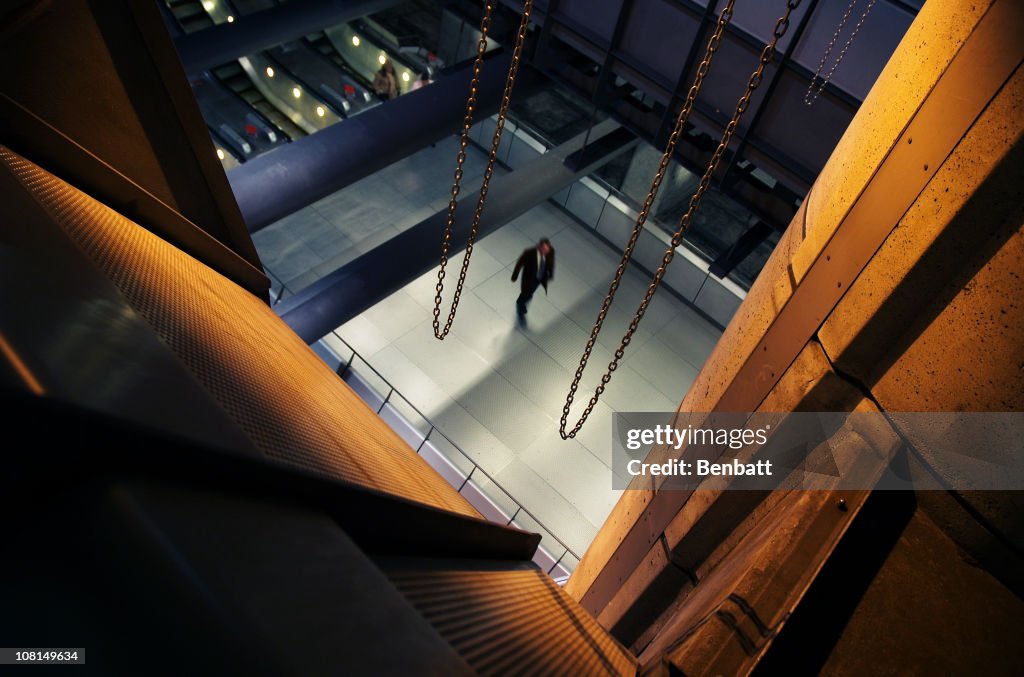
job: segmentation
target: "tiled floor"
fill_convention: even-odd
[[[721,333],[677,299],[666,294],[656,297],[623,362],[583,430],[574,440],[561,441],[557,428],[566,393],[617,260],[614,253],[555,207],[545,203],[478,243],[452,333],[443,343],[432,337],[431,314],[436,276],[433,270],[339,329],[339,334],[514,497],[579,554],[585,550],[621,492],[612,489],[611,456],[611,419],[614,411],[673,411]],[[593,354],[573,411],[578,414],[591,394],[647,284],[641,272],[629,270]],[[515,259],[541,235],[550,238],[556,250],[557,272],[546,297],[541,289],[531,303],[525,328],[517,326],[514,303],[519,288],[509,280]]]
[[[436,271],[429,272],[342,327],[337,332],[435,424],[559,538],[582,555],[619,496],[611,486],[611,420],[614,411],[661,411],[675,408],[718,339],[721,332],[669,293],[657,294],[610,385],[577,438],[562,442],[557,429],[564,398],[619,256],[556,207],[545,203],[478,242],[453,330],[444,343],[434,339],[431,324]],[[255,240],[267,267],[297,290],[446,205],[450,176],[436,168],[451,166],[456,147],[454,139],[423,151],[256,234]],[[593,391],[648,283],[644,273],[629,269],[593,353],[572,413],[578,415]],[[519,285],[510,281],[512,265],[523,250],[542,237],[549,237],[556,250],[556,273],[547,296],[540,289],[531,303],[525,326],[518,326],[514,307]],[[467,174],[477,186],[484,162],[478,152],[467,158]],[[457,270],[461,255],[450,263]]]

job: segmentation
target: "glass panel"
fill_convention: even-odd
[[[474,463],[453,443],[435,429],[428,437],[430,444],[434,446],[450,463],[458,468],[464,476],[469,474],[474,469]]]
[[[693,42],[699,23],[699,14],[684,9],[681,3],[671,3],[664,0],[635,0],[630,9],[620,46],[621,51],[629,63],[642,64],[662,81],[674,83],[678,78],[686,59],[687,50],[682,45],[688,46]]]
[[[506,492],[499,486],[485,476],[478,470],[473,476],[470,482],[492,503],[498,508],[505,517],[502,521],[496,518],[488,517],[494,521],[499,521],[503,524],[507,523],[519,509],[519,504]]]
[[[590,103],[553,86],[546,88],[531,96],[518,99],[514,98],[509,112],[512,119],[528,128],[533,135],[543,141],[549,148],[563,143],[580,134],[585,133],[591,121],[592,107]],[[607,115],[599,111],[593,119],[596,124],[606,119]]]
[[[864,98],[914,18],[909,12],[893,3],[881,1],[874,6],[832,79],[834,84],[860,99]],[[848,6],[846,2],[824,2],[818,4],[792,57],[812,73],[816,70],[824,52]],[[859,2],[847,21],[826,65],[822,76],[827,72],[842,49],[860,18],[866,5]]]
[[[362,358],[357,355],[353,360],[349,367],[349,372],[357,374],[363,382],[367,384],[372,390],[383,398],[387,396],[391,388],[387,381],[377,374]]]
[[[568,21],[589,37],[603,43],[610,41],[618,14],[619,4],[610,2],[595,2],[591,0],[560,0],[557,9],[557,15],[560,19]]]
[[[410,403],[401,394],[396,392],[390,398],[389,403],[398,414],[412,427],[420,433],[424,437],[431,428],[431,423]]]
[[[692,245],[708,259],[713,260],[731,248],[736,241],[754,221],[753,215],[735,201],[716,190],[709,190],[704,196],[700,207],[694,216],[692,224],[684,236],[684,240]],[[685,205],[677,207],[678,217],[682,215]]]

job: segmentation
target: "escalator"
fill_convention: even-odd
[[[293,78],[312,91],[334,110],[344,116],[356,114],[379,103],[374,95],[345,68],[333,62],[306,41],[295,41],[281,44],[266,50],[265,55],[271,58]]]
[[[323,32],[324,37],[339,56],[348,71],[356,73],[363,82],[372,82],[378,70],[386,61],[390,61],[396,72],[398,95],[409,92],[413,83],[419,79],[421,71],[412,65],[413,61],[406,59],[404,54],[399,54],[397,46],[380,37],[377,33],[362,28],[366,24],[362,21],[349,24],[340,24],[326,28]],[[321,51],[327,49],[320,44]]]
[[[283,142],[305,136],[305,132],[284,115],[264,97],[238,62],[233,61],[191,81],[192,87],[218,150],[221,161],[231,165],[229,155],[242,162],[256,154],[267,151]],[[230,4],[208,0],[166,0],[166,6],[180,30],[186,34],[198,32],[232,20],[235,10]],[[244,105],[251,109],[248,113],[237,109]]]
[[[305,43],[313,50],[319,53],[352,79],[357,92],[365,101],[365,107],[371,107],[380,101],[373,92],[372,81],[368,80],[355,70],[349,68],[345,60],[323,30],[307,35],[304,39]]]
[[[280,131],[257,113],[242,99],[233,93],[209,73],[204,73],[201,77],[193,78],[190,83],[205,121],[219,147],[243,162],[287,142]],[[219,158],[225,163],[228,158]]]
[[[254,109],[288,137],[293,140],[307,136],[306,132],[272,105],[254,85],[242,67],[238,62],[233,62],[213,69],[213,74],[225,85],[243,99]]]
[[[345,61],[323,30],[309,35],[304,39],[311,47],[330,60],[337,66],[342,69],[347,71],[348,69]],[[358,73],[354,73],[355,77],[360,80],[362,84],[368,88],[372,87],[372,83],[359,75]]]
[[[178,24],[184,33],[188,34],[214,26],[214,22],[200,0],[167,0],[167,5]]]

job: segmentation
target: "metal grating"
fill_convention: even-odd
[[[384,572],[420,612],[480,675],[634,675],[637,671],[636,660],[552,580],[536,567],[508,562],[509,569],[500,569],[501,564],[490,563],[468,569],[465,562],[429,562],[420,567],[416,563],[396,562],[383,564]],[[447,565],[456,566],[461,570],[436,570]]]
[[[0,145],[0,160],[39,202],[83,252],[112,282],[266,457],[455,512],[478,517],[478,513],[368,408],[264,303],[219,274],[109,208]]]

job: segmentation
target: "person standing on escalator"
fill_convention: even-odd
[[[383,63],[374,77],[373,86],[375,93],[383,100],[395,99],[398,95],[397,75],[394,67],[390,60]]]

